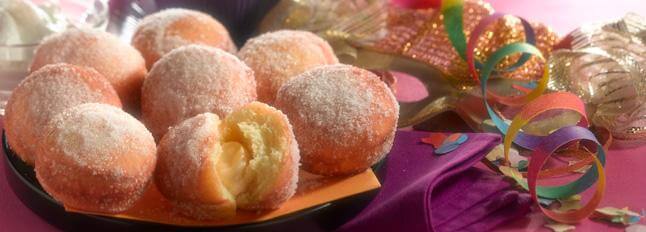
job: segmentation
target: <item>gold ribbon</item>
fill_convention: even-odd
[[[549,65],[552,78],[547,88],[553,91],[568,91],[576,94],[584,100],[587,105],[589,115],[595,125],[609,128],[615,138],[620,141],[638,141],[646,139],[646,45],[646,20],[637,14],[629,14],[620,20],[605,24],[588,25],[578,28],[566,37],[564,41],[570,41],[570,49],[563,49],[554,51],[550,60]]]

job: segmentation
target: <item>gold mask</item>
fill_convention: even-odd
[[[443,26],[443,16],[438,9],[412,10],[392,7],[382,0],[354,0],[346,1],[324,0],[283,0],[264,18],[260,28],[260,32],[282,29],[298,29],[312,31],[329,40],[341,62],[369,69],[398,71],[410,74],[420,80],[428,90],[429,96],[417,102],[400,104],[399,126],[403,127],[417,124],[446,111],[456,111],[470,125],[478,130],[483,116],[470,109],[459,109],[458,105],[468,97],[479,94],[474,86],[478,83],[470,75],[466,64],[452,47]],[[505,17],[489,27],[477,44],[475,54],[477,58],[483,59],[507,43],[524,40],[524,32],[519,20],[512,17]],[[490,5],[479,0],[465,2],[464,10],[465,32],[467,37],[480,20],[494,12]],[[522,67],[512,72],[500,74],[505,78],[517,80],[526,80],[537,79],[542,72],[543,64],[532,58]],[[558,38],[549,28],[539,24],[532,24],[536,34],[536,46],[547,56]],[[517,57],[511,57],[500,64],[501,68],[514,63]]]

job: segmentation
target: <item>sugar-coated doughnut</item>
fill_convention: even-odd
[[[144,83],[142,91],[142,119],[157,139],[161,138],[168,128],[188,118],[204,112],[212,112],[223,118],[235,109],[255,100],[256,96],[256,86],[253,71],[235,56],[220,49],[198,45],[189,45],[174,50],[162,58],[154,65]]]
[[[219,145],[222,139],[220,132],[221,122],[216,114],[204,113],[188,119],[173,127],[163,137],[159,143],[158,150],[158,160],[155,175],[156,186],[159,190],[182,214],[199,219],[213,219],[229,217],[235,215],[236,206],[234,197],[225,187],[216,169],[218,156],[222,149]]]
[[[47,126],[45,138],[39,143],[35,169],[37,178],[41,185],[53,198],[62,203],[67,207],[85,211],[105,213],[117,213],[129,209],[142,195],[151,181],[156,162],[156,147],[154,139],[142,123],[130,115],[118,108],[110,105],[97,103],[86,103],[68,109],[57,115]]]
[[[45,66],[32,73],[15,88],[7,103],[4,123],[7,137],[9,144],[22,160],[29,164],[34,164],[36,150],[36,146],[44,134],[44,127],[55,115],[70,107],[85,103],[94,102],[110,104],[121,108],[121,103],[117,94],[108,81],[100,74],[92,69],[68,64],[54,64]]]
[[[153,64],[165,54],[176,48],[191,44],[201,44],[220,48],[228,52],[235,52],[236,48],[226,28],[219,22],[210,16],[201,12],[187,9],[167,9],[162,11],[146,16],[139,24],[132,38],[132,43],[143,55],[146,61],[147,67],[151,68]]]
[[[291,30],[281,30],[263,34],[247,41],[238,54],[241,59],[254,70],[257,84],[258,100],[270,104],[274,102],[277,93],[279,89],[284,83],[307,70],[317,66],[329,64],[337,64],[338,60],[329,44],[324,40],[311,32]]]
[[[139,111],[140,90],[147,71],[144,60],[139,52],[128,44],[119,40],[116,36],[106,32],[94,29],[69,29],[65,31],[48,37],[37,47],[30,69],[33,72],[48,64],[61,63],[66,63],[93,68],[100,73],[111,83],[118,94],[126,110],[130,112],[135,112]]]
[[[299,152],[297,144],[287,117],[278,110],[262,103],[253,102],[235,111],[222,121],[213,113],[203,113],[184,121],[171,129],[160,141],[158,149],[158,161],[155,176],[156,183],[161,193],[165,196],[184,214],[190,217],[201,219],[215,219],[235,215],[236,208],[251,210],[275,209],[294,194],[298,177]]]
[[[365,170],[385,156],[391,148],[397,124],[399,106],[391,90],[374,74],[369,71],[347,65],[333,65],[321,66],[308,71],[289,81],[279,90],[275,105],[287,115],[294,129],[301,153],[303,169],[321,175],[341,175],[357,173]]]

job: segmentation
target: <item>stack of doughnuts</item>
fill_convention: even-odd
[[[311,32],[285,30],[267,33],[249,40],[237,54],[227,30],[218,21],[203,13],[182,9],[169,9],[148,16],[139,23],[130,46],[107,33],[88,29],[72,29],[49,37],[38,47],[29,75],[13,92],[6,109],[5,126],[8,143],[21,159],[34,167],[39,182],[50,195],[68,208],[98,213],[119,213],[130,209],[153,186],[184,216],[200,220],[221,220],[234,216],[238,210],[264,211],[278,208],[295,194],[300,170],[327,176],[351,175],[364,171],[384,157],[391,148],[398,117],[398,104],[388,86],[372,72],[351,66],[339,64],[329,44]]]

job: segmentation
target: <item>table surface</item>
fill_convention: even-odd
[[[646,15],[646,5],[640,0],[625,0],[613,1],[591,0],[544,0],[540,1],[530,0],[489,0],[497,11],[518,15],[537,22],[542,22],[552,27],[559,35],[563,35],[582,24],[590,22],[597,22],[619,18],[629,11]],[[643,183],[646,179],[646,168],[642,168],[646,163],[646,146],[639,148],[624,150],[613,150],[609,152],[606,169],[607,173],[607,187],[606,194],[600,206],[629,207],[634,210],[639,211],[646,208],[646,187]],[[54,231],[58,230],[40,218],[20,202],[8,185],[5,176],[4,164],[0,164],[0,231]],[[539,230],[548,231],[542,227],[545,218],[539,213],[533,213],[524,218],[502,226],[499,231],[534,231]],[[586,220],[577,226],[577,231],[622,231],[622,228],[612,227],[607,224]],[[407,93],[399,94],[399,98],[416,98],[422,91],[420,86],[408,80],[401,80],[399,84],[400,89],[408,89]],[[3,157],[0,162],[5,162]],[[646,224],[643,220],[641,224]]]

